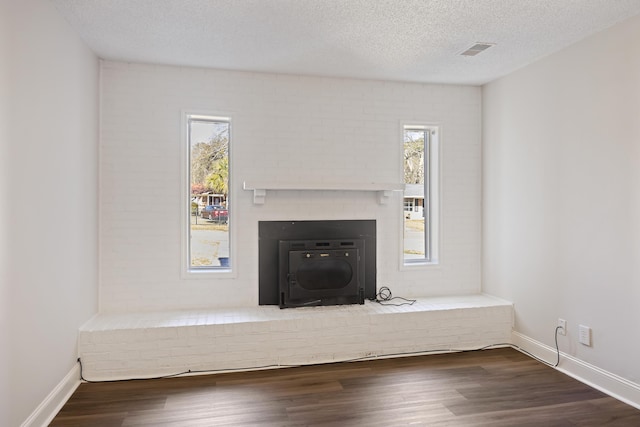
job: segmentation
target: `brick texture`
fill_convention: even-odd
[[[259,220],[376,219],[378,229],[378,283],[405,297],[468,294],[480,291],[480,242],[481,92],[479,87],[419,84],[267,74],[123,63],[106,61],[101,66],[100,197],[100,313],[257,306],[258,295],[258,247],[257,224]],[[183,141],[181,123],[183,111],[198,111],[230,116],[233,124],[231,198],[235,231],[235,276],[194,280],[181,276],[181,190]],[[375,192],[353,191],[279,191],[268,194],[265,205],[253,205],[253,193],[242,189],[243,181],[330,183],[401,183],[401,122],[433,123],[440,126],[441,160],[441,234],[440,265],[433,267],[402,269],[400,264],[402,195],[394,193],[387,204],[379,205]]]
[[[419,352],[474,349],[488,345],[510,342],[514,308],[510,303],[483,295],[453,297],[421,298],[414,305],[397,307],[380,305],[368,301],[365,305],[302,308],[281,310],[272,306],[237,309],[218,309],[98,315],[81,329],[79,337],[79,352],[83,365],[83,376],[90,381],[162,376],[192,371],[243,369],[332,362],[368,357],[378,357]]]

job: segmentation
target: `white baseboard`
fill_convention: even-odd
[[[640,385],[632,382],[560,351],[560,364],[556,369],[586,384],[636,408],[640,409]],[[557,357],[556,349],[548,346],[520,333],[514,331],[512,334],[512,343],[536,356],[553,364],[555,364]]]
[[[34,411],[21,425],[21,427],[44,427],[48,426],[55,416],[71,396],[80,384],[80,369],[77,363],[49,394]]]

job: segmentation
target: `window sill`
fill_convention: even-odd
[[[402,270],[428,269],[440,268],[440,264],[438,260],[432,261],[419,261],[407,263],[402,260],[400,268]]]
[[[232,279],[237,277],[236,272],[231,268],[219,268],[215,269],[189,270],[183,271],[182,278],[192,280],[205,279],[209,280],[214,279]]]

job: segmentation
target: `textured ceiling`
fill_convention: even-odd
[[[640,12],[640,0],[51,0],[80,36],[101,58],[126,61],[207,67],[224,69],[436,83],[484,84]],[[496,43],[493,47],[474,57],[458,55],[476,42]]]

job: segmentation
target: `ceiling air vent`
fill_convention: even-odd
[[[465,56],[475,56],[489,48],[495,45],[491,43],[477,43],[472,46],[466,50],[461,53],[460,54],[460,55]]]

